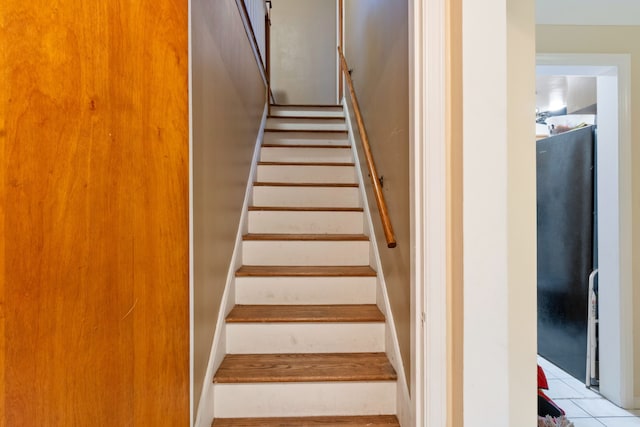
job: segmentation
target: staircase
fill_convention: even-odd
[[[248,223],[241,249],[242,267],[237,270],[235,282],[235,306],[227,316],[224,329],[227,353],[214,376],[214,427],[241,426],[400,426],[396,417],[396,373],[385,353],[385,317],[376,304],[378,298],[376,272],[371,267],[372,247],[365,230],[359,183],[342,107],[273,106],[267,122],[254,184],[252,204],[247,214]]]

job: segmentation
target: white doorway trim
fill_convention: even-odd
[[[446,0],[410,0],[408,5],[409,35],[410,150],[411,166],[411,245],[412,249],[411,278],[411,394],[415,426],[439,427],[448,425],[449,365],[451,358],[448,352],[447,247],[447,176],[445,103],[446,99]]]
[[[600,353],[600,392],[608,399],[625,408],[632,408],[635,403],[633,384],[634,379],[633,328],[631,241],[632,220],[631,213],[632,188],[631,183],[631,128],[630,97],[631,89],[630,66],[630,56],[623,54],[537,54],[537,68],[557,75],[589,75],[598,77],[598,120],[599,126],[598,163],[598,224],[600,301],[600,347],[607,350]],[[617,84],[617,101],[608,99],[602,92],[608,88],[615,92]],[[617,107],[617,123],[610,124],[600,121],[601,117],[615,122],[615,111]],[[609,104],[606,114],[601,114],[601,104]],[[617,144],[605,145],[607,140],[617,140]]]

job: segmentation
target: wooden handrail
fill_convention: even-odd
[[[342,51],[341,47],[338,47],[342,72],[344,75],[354,108],[354,110],[368,169],[371,181],[387,244],[387,247],[392,248],[396,247],[396,240],[380,182],[378,176],[364,123],[347,63]]]
[[[244,0],[236,0],[236,4],[242,17],[249,42],[254,46],[256,61],[266,86],[267,96],[269,98],[269,104],[275,103],[275,99],[271,88],[269,71],[265,64],[266,63],[268,64],[268,57],[266,62],[262,56],[251,19],[245,4]],[[269,31],[266,27],[265,31]],[[267,18],[268,23],[270,24],[270,22]],[[268,12],[266,16],[268,17]]]

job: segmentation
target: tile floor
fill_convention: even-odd
[[[585,387],[584,383],[574,378],[553,364],[538,355],[538,362],[545,372],[549,385],[549,390],[545,393],[554,400],[566,413],[568,419],[573,422],[575,427],[640,427],[640,410],[629,411],[622,409],[605,399],[597,393]]]

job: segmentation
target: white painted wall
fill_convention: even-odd
[[[567,98],[566,102],[568,114],[572,114],[575,112],[591,106],[597,103],[597,85],[596,78],[588,76],[567,76]]]
[[[623,388],[621,382],[621,374],[624,374],[620,351],[623,329],[619,315],[621,311],[620,272],[619,268],[620,250],[619,234],[620,224],[618,211],[620,195],[618,183],[619,179],[618,118],[618,82],[616,76],[598,77],[599,106],[597,158],[598,170],[598,227],[599,293],[600,331],[599,335],[600,353],[600,391],[611,400],[619,404],[623,404]],[[614,95],[611,97],[603,97],[605,93]],[[627,378],[633,378],[628,373]],[[605,188],[609,191],[600,191]]]
[[[464,427],[487,427],[489,413],[492,426],[510,427],[520,425],[523,419],[536,420],[536,305],[535,145],[531,143],[535,136],[533,114],[535,107],[535,47],[534,2],[511,0],[463,0],[463,159],[464,297]]]
[[[336,59],[336,29],[337,11],[336,0],[272,0],[271,21],[271,87],[277,103],[282,104],[338,104],[336,97],[337,90]]]

